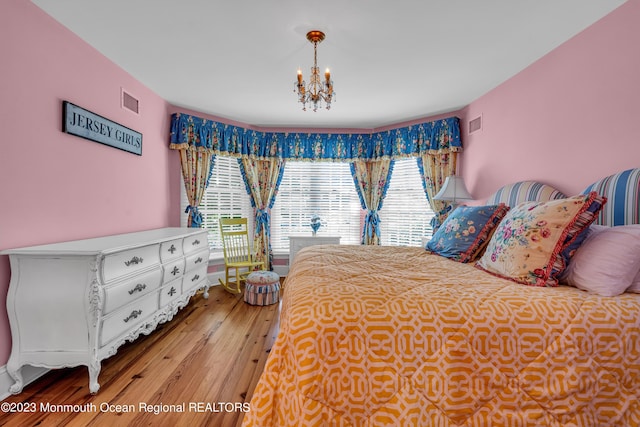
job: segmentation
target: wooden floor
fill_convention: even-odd
[[[210,289],[210,297],[206,301],[199,292],[170,322],[160,325],[154,332],[120,348],[115,356],[103,361],[99,381],[101,389],[94,397],[88,391],[88,373],[85,367],[54,370],[26,387],[21,394],[7,398],[4,402],[15,403],[12,408],[36,411],[7,414],[4,407],[0,415],[0,425],[5,426],[225,426],[239,426],[278,331],[279,304],[257,308],[244,303],[242,297],[230,294],[219,285]],[[64,408],[59,412],[52,412],[61,405],[78,405],[74,408]]]

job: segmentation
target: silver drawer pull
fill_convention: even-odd
[[[130,315],[123,319],[125,323],[132,319],[135,319],[142,314],[142,310],[133,310]]]
[[[146,284],[137,284],[133,289],[129,290],[129,294],[132,295],[136,292],[141,292],[146,288]]]
[[[143,258],[136,256],[134,256],[131,260],[127,261],[124,262],[124,263],[127,267],[133,265],[141,264],[143,262]]]
[[[169,296],[173,296],[177,292],[175,288],[175,287],[172,286],[168,293]]]
[[[174,267],[172,271],[171,270],[171,274],[175,276],[176,275],[181,271],[177,268],[179,267]]]
[[[202,257],[198,257],[194,262],[194,264],[195,264],[199,263],[203,261]]]
[[[177,250],[174,244],[172,244],[168,250],[168,252],[170,252],[172,254]]]
[[[200,277],[197,273],[191,280],[192,282],[198,280]]]
[[[194,240],[192,244],[193,246],[198,245],[201,243],[200,241],[196,239],[197,240]]]

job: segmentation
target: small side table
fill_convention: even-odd
[[[317,236],[289,236],[290,245],[289,256],[289,266],[291,266],[297,252],[303,248],[308,246],[330,244],[340,244],[340,236]]]

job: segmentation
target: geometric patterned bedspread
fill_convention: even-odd
[[[630,293],[609,299],[564,286],[553,288],[530,287],[497,278],[473,267],[427,253],[421,248],[337,245],[308,247],[299,252],[284,285],[279,333],[243,421],[244,426],[563,426],[639,426],[640,418],[640,295]]]

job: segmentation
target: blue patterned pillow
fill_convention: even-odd
[[[440,226],[426,246],[426,250],[462,263],[468,263],[478,258],[489,240],[496,226],[510,209],[502,202],[498,205],[482,206],[459,206],[448,216],[444,223]]]

